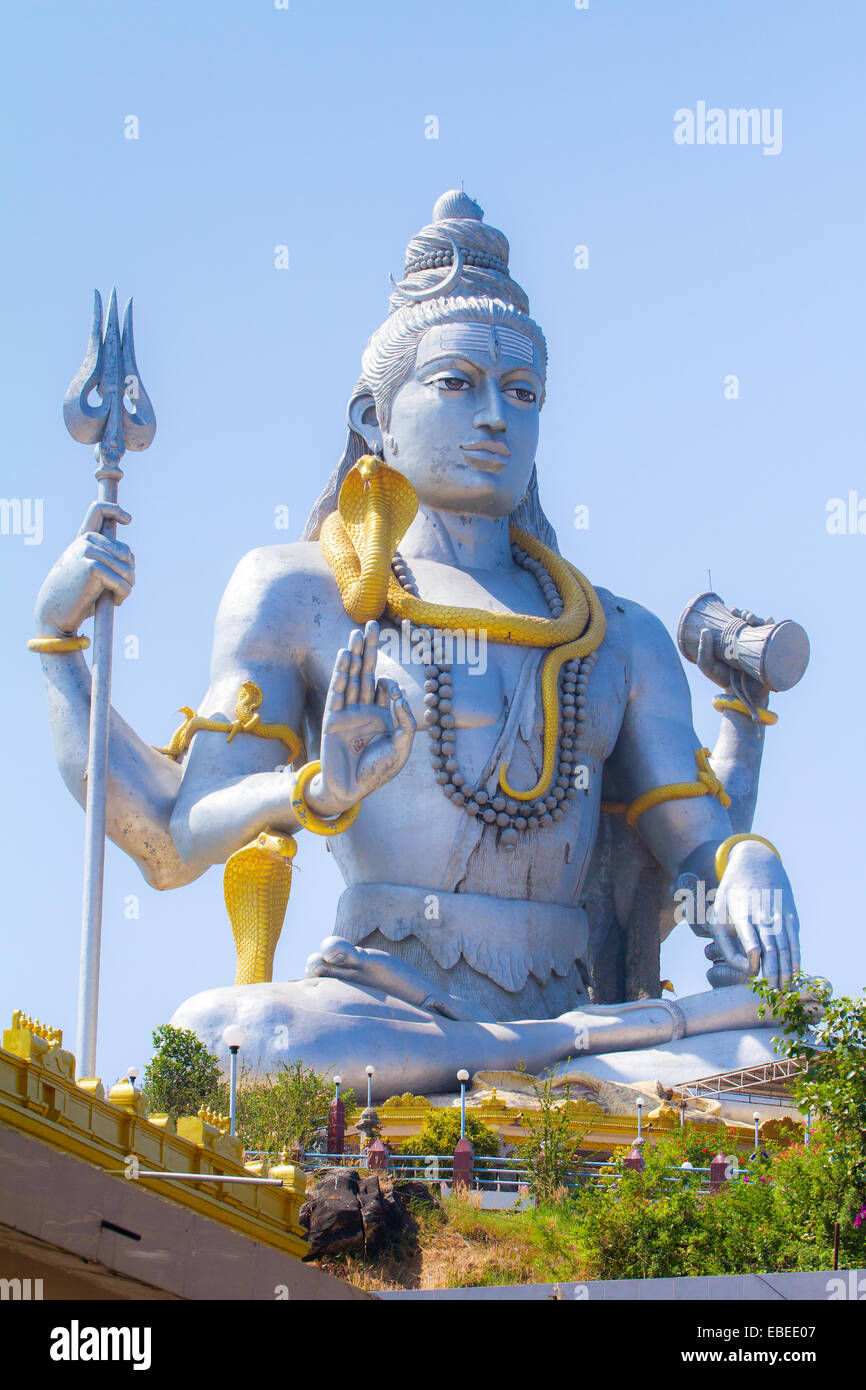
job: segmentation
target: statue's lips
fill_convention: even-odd
[[[503,443],[495,441],[480,441],[472,443],[461,445],[461,450],[468,459],[483,469],[490,471],[500,471],[506,467],[506,461],[510,456],[510,449]]]

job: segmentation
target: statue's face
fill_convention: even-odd
[[[429,329],[418,345],[414,373],[395,395],[384,447],[385,459],[409,479],[422,504],[437,510],[504,518],[520,503],[528,485],[537,447],[543,366],[532,340],[518,331],[472,322],[455,322]]]

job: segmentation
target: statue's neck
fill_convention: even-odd
[[[420,505],[416,517],[400,543],[399,550],[408,560],[417,559],[432,560],[466,570],[505,569],[513,567],[510,544],[508,520],[438,511]]]

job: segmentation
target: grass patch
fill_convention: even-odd
[[[561,1239],[551,1241],[544,1212],[527,1211],[483,1211],[478,1204],[478,1193],[464,1197],[450,1196],[442,1200],[442,1212],[416,1211],[417,1231],[374,1258],[346,1255],[315,1261],[321,1268],[353,1285],[370,1291],[407,1289],[463,1288],[545,1282],[581,1278],[574,1263],[565,1256]]]

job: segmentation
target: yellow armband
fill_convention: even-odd
[[[710,753],[707,748],[695,750],[695,759],[698,770],[697,782],[688,783],[666,784],[647,791],[629,804],[623,803],[602,802],[602,809],[610,814],[624,814],[628,825],[633,826],[641,814],[654,807],[669,801],[695,798],[707,795],[716,796],[723,807],[728,808],[731,803],[722,783],[710,767],[708,761]]]
[[[752,712],[741,699],[730,699],[723,697],[716,697],[712,702],[713,708],[720,712],[736,712],[752,718]],[[778,722],[778,714],[767,709],[757,708],[756,712],[761,725],[772,726]]]
[[[87,649],[90,645],[90,640],[87,636],[78,634],[64,637],[40,637],[29,639],[27,645],[29,651],[37,653],[67,653]]]

